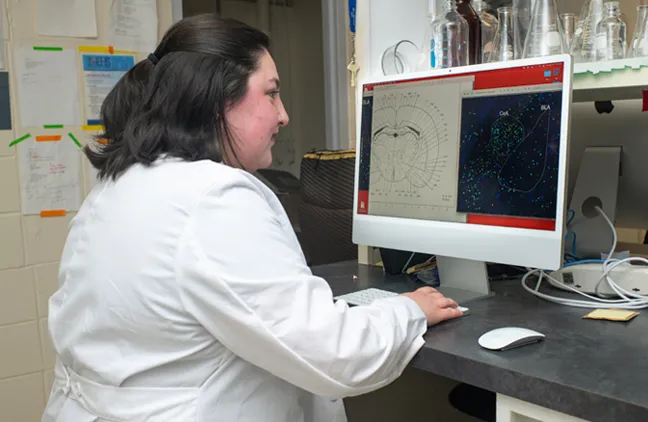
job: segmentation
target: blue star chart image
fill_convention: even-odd
[[[540,93],[530,93],[464,98],[462,102],[458,195],[457,211],[466,213],[552,219],[556,218],[557,188],[562,92],[558,90]]]

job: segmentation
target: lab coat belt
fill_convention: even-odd
[[[117,422],[126,421],[171,421],[175,420],[190,421],[196,420],[196,407],[200,389],[188,387],[122,387],[105,385],[90,380],[79,375],[67,367],[61,365],[56,372],[56,382],[66,396],[75,401],[89,413],[99,418]]]

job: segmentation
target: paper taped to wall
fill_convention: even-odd
[[[109,39],[111,45],[118,49],[141,52],[153,52],[157,46],[158,32],[157,4],[156,0],[112,0],[110,11],[110,16]]]
[[[22,205],[23,214],[29,215],[36,214],[40,215],[41,211],[56,210],[77,211],[81,203],[80,174],[80,158],[81,150],[68,136],[60,135],[43,135],[26,139],[18,145],[19,156]]]
[[[36,0],[37,16],[37,31],[38,35],[50,36],[95,38],[98,36],[95,6],[95,1],[81,0]]]
[[[20,46],[15,49],[14,62],[18,91],[19,108],[22,127],[41,127],[48,125],[80,126],[81,124],[76,56],[74,50],[57,47],[42,47]]]
[[[135,63],[135,59],[133,55],[100,54],[82,54],[82,60],[84,79],[85,115],[86,125],[91,126],[100,124],[100,110],[105,98],[119,80]]]

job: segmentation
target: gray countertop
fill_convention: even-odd
[[[583,319],[588,309],[567,307],[547,302],[524,291],[519,281],[495,281],[490,284],[495,296],[466,304],[472,309],[469,315],[431,327],[425,335],[426,344],[412,361],[414,367],[594,422],[618,422],[648,421],[648,316],[641,314],[629,322],[613,322]],[[411,291],[420,286],[404,276],[384,276],[381,268],[359,265],[355,261],[313,267],[313,273],[327,279],[335,295],[347,293],[369,287],[375,287],[398,292]],[[516,326],[529,328],[545,334],[547,338],[542,342],[502,352],[483,350],[477,343],[478,337],[489,330],[505,326]]]

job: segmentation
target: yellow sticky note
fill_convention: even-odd
[[[584,318],[593,319],[615,321],[628,321],[637,316],[639,312],[627,310],[619,309],[597,309],[584,316]]]

